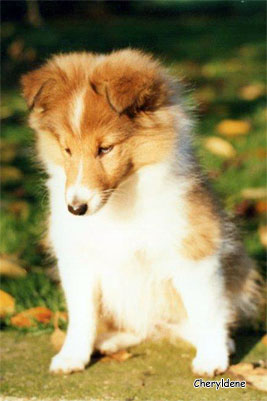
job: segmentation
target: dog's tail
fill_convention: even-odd
[[[236,271],[235,277],[232,276],[228,277],[228,288],[229,296],[231,299],[231,303],[233,306],[233,321],[234,325],[257,325],[263,321],[263,310],[266,303],[264,295],[264,284],[263,279],[257,268],[256,264],[244,251],[235,261],[237,265],[233,266]],[[229,283],[229,277],[231,281]]]

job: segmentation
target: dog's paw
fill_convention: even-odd
[[[209,353],[198,353],[193,361],[192,366],[193,373],[198,376],[208,376],[212,377],[216,375],[221,374],[227,370],[229,363],[229,359],[227,353],[228,352],[224,352],[218,353],[218,351],[213,353],[207,352]]]
[[[69,374],[73,372],[76,372],[84,370],[86,364],[83,359],[74,356],[68,355],[70,356],[64,355],[59,353],[53,357],[50,365],[50,369],[49,369],[51,373],[60,374]]]

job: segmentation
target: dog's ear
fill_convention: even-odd
[[[41,68],[33,71],[23,75],[21,79],[22,91],[24,97],[30,110],[31,110],[36,106],[45,109],[46,104],[49,98],[49,94],[53,89],[55,85],[56,81],[55,77],[52,71],[45,67]]]
[[[91,84],[96,93],[106,96],[108,102],[113,109],[119,113],[126,113],[132,117],[141,111],[153,111],[169,102],[170,88],[168,79],[160,65],[149,56],[135,50],[123,50],[111,54],[99,62],[92,75],[91,80]]]

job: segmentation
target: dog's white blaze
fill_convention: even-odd
[[[101,196],[99,192],[95,189],[90,189],[82,184],[83,174],[83,164],[80,160],[77,177],[75,182],[72,186],[68,188],[66,195],[66,202],[71,205],[75,201],[80,203],[84,203],[88,204],[91,213],[94,213],[98,208],[101,203]]]
[[[73,101],[71,104],[71,110],[70,117],[71,123],[74,133],[78,134],[79,136],[81,133],[81,129],[80,124],[81,126],[81,121],[84,109],[84,102],[85,90],[80,91],[80,92],[75,94]]]

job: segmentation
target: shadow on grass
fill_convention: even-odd
[[[231,360],[231,364],[237,364],[241,362],[254,348],[261,340],[263,333],[259,331],[246,331],[245,333],[240,331],[236,332],[233,338],[235,342],[236,346],[236,350],[235,354],[232,355]],[[258,361],[254,361],[252,362],[256,362]]]

